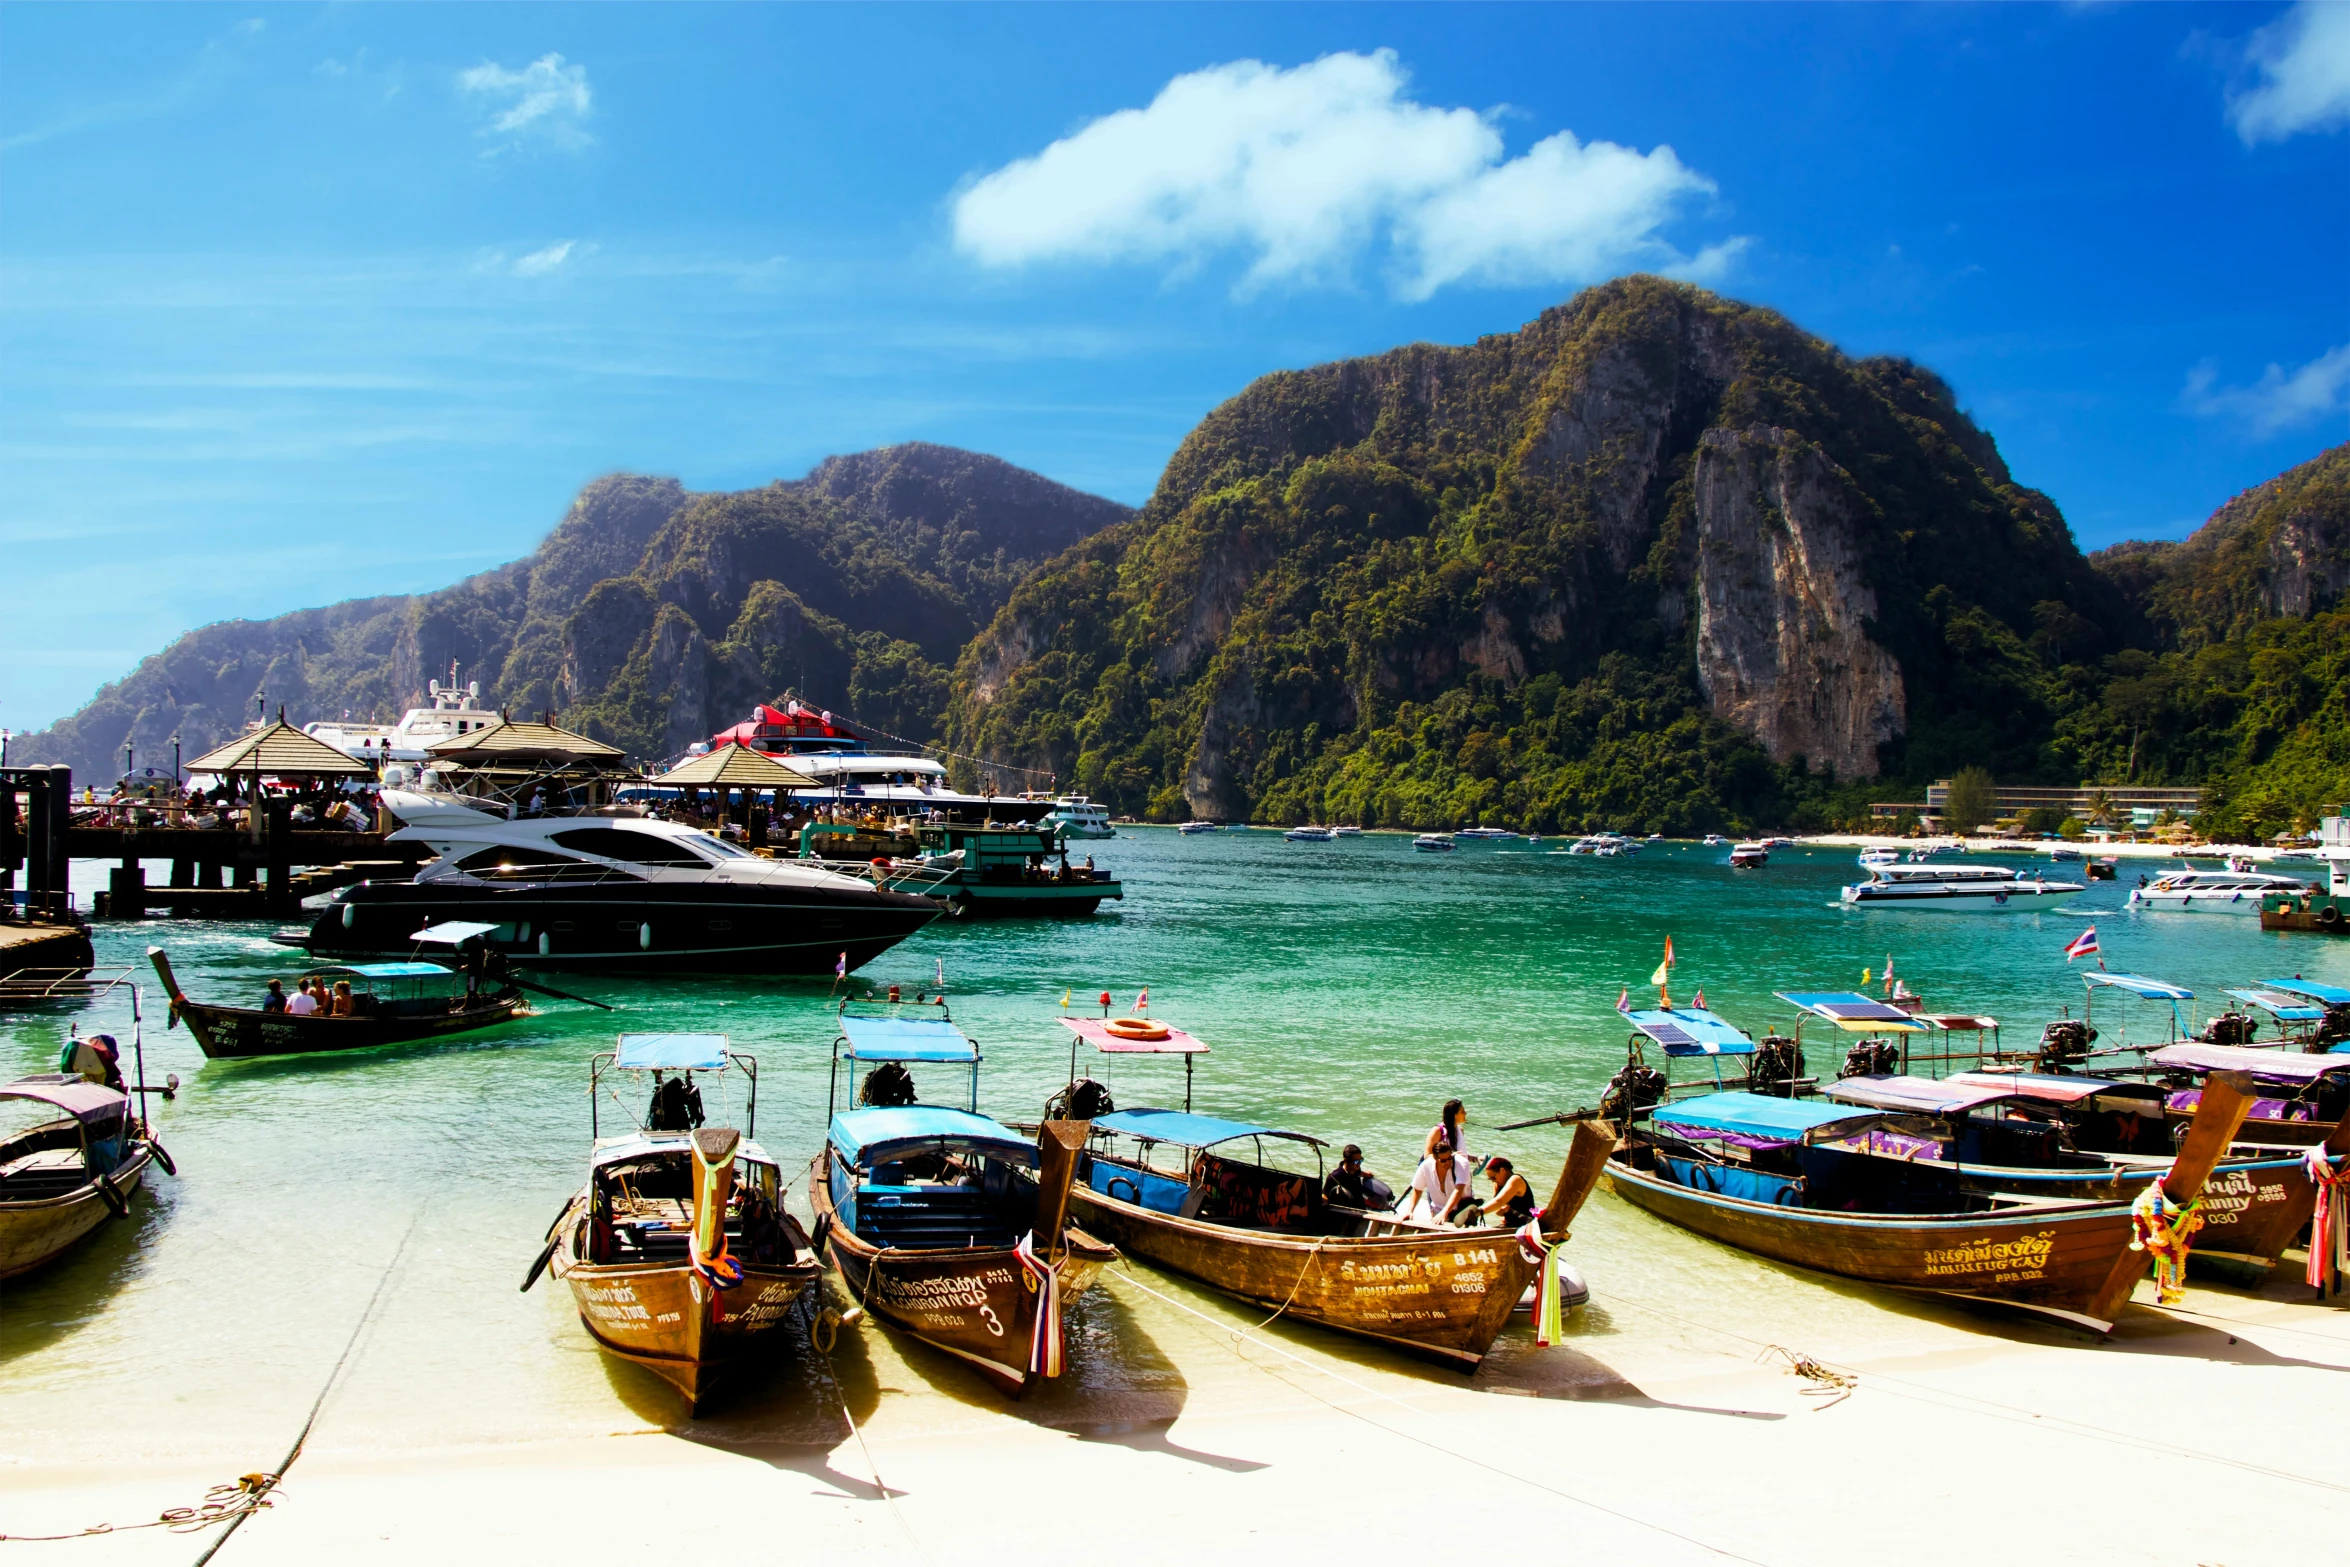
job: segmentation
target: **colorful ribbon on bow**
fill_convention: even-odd
[[[2170,1306],[2182,1303],[2186,1264],[2193,1234],[2201,1228],[2200,1197],[2183,1207],[2169,1200],[2160,1179],[2150,1183],[2131,1204],[2133,1235],[2130,1250],[2150,1252],[2154,1260],[2158,1305]]]
[[[2304,1154],[2304,1171],[2316,1191],[2305,1276],[2308,1285],[2324,1291],[2334,1270],[2334,1260],[2343,1253],[2345,1231],[2350,1229],[2350,1194],[2339,1189],[2350,1185],[2350,1160],[2339,1170],[2322,1145],[2309,1147]]]
[[[1533,1313],[1538,1347],[1548,1347],[1563,1334],[1563,1315],[1558,1269],[1558,1253],[1563,1243],[1549,1241],[1540,1227],[1541,1214],[1537,1211],[1536,1216],[1514,1233],[1523,1258],[1537,1267]]]
[[[1060,1376],[1064,1361],[1063,1326],[1058,1286],[1062,1263],[1047,1263],[1036,1253],[1033,1230],[1022,1237],[1014,1249],[1016,1257],[1039,1296],[1033,1320],[1029,1373],[1048,1377]]]

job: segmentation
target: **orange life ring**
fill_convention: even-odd
[[[1108,1033],[1117,1038],[1140,1041],[1162,1041],[1170,1038],[1170,1029],[1164,1024],[1147,1018],[1121,1017],[1110,1020],[1105,1026]]]

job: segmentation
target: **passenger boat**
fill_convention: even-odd
[[[1052,811],[1037,824],[1047,830],[1057,830],[1064,839],[1085,840],[1107,840],[1118,836],[1108,817],[1107,808],[1082,795],[1071,795],[1054,798]]]
[[[759,703],[750,718],[712,735],[710,746],[740,743],[767,755],[809,780],[789,794],[801,809],[853,806],[893,816],[911,816],[977,825],[992,822],[1034,825],[1070,802],[1083,802],[1090,818],[1102,809],[1079,797],[972,794],[952,787],[945,764],[909,744],[865,734],[846,717],[786,697],[781,708]],[[1112,831],[1089,832],[1077,836],[1113,836]]]
[[[1863,851],[1857,858],[1857,864],[1863,868],[1885,865],[1899,864],[1902,860],[1899,851],[1888,848],[1871,848]]]
[[[2304,1149],[2327,1141],[2350,1108],[2350,1053],[2321,1053],[2185,1042],[2152,1051],[2147,1069],[2162,1076],[2170,1090],[2164,1102],[2165,1115],[2174,1126],[2195,1119],[2213,1075],[2243,1076],[2258,1085],[2237,1139],[2245,1146],[2269,1149]]]
[[[1609,1188],[1636,1206],[1693,1232],[1773,1260],[1863,1282],[2024,1309],[2103,1332],[2109,1331],[2150,1259],[2132,1250],[2133,1220],[2129,1203],[2049,1201],[1968,1191],[1956,1173],[1926,1161],[1887,1156],[1870,1139],[1884,1128],[1886,1113],[1848,1104],[1728,1091],[1658,1106],[1648,1126],[1629,1132],[1606,1166]],[[2209,1081],[2203,1107],[2162,1184],[2166,1200],[2182,1207],[2198,1198],[2248,1108],[2250,1083],[2222,1073]]]
[[[1870,880],[1844,887],[1841,896],[1846,905],[1864,908],[1893,908],[1943,912],[1997,913],[2039,911],[2060,907],[2086,890],[2085,884],[2044,880],[2037,871],[2027,877],[2000,866],[1901,865],[1871,866]]]
[[[2350,934],[2350,825],[2343,817],[2328,817],[2322,825],[2326,835],[2325,847],[2319,851],[2326,863],[2326,881],[2322,890],[2313,886],[2302,893],[2268,893],[2261,898],[2261,929],[2339,935]]]
[[[177,1173],[128,1093],[70,1072],[30,1075],[0,1087],[0,1105],[34,1106],[33,1121],[0,1134],[0,1280],[25,1274],[53,1260],[112,1217],[128,1217],[150,1162]]]
[[[1702,840],[1704,846],[1713,847],[1721,847],[1728,846],[1732,841],[1717,833],[1707,833]]]
[[[1360,826],[1340,825],[1332,829],[1333,835],[1340,838],[1359,837],[1363,836],[1363,830]]]
[[[1064,1026],[1105,1053],[1180,1054],[1187,1064],[1185,1108],[1115,1111],[1096,1117],[1072,1207],[1085,1225],[1130,1254],[1277,1314],[1379,1341],[1459,1370],[1474,1371],[1551,1254],[1551,1261],[1605,1162],[1612,1141],[1595,1127],[1583,1126],[1539,1221],[1541,1245],[1529,1259],[1530,1241],[1505,1230],[1406,1223],[1389,1214],[1328,1203],[1322,1195],[1320,1141],[1305,1134],[1191,1112],[1190,1065],[1208,1046],[1184,1031],[1156,1024],[1153,1038],[1111,1031],[1114,1020],[1063,1018]],[[1280,1147],[1315,1150],[1316,1174],[1279,1168],[1266,1160],[1266,1140]],[[1253,1156],[1241,1159],[1220,1151],[1245,1141]],[[1550,1274],[1565,1306],[1564,1275]]]
[[[1122,900],[1122,883],[1089,863],[1073,866],[1062,839],[1052,829],[925,825],[917,830],[919,857],[881,871],[884,887],[938,899],[954,917],[1073,917],[1093,914],[1103,900]]]
[[[2166,873],[2145,886],[2133,889],[2128,900],[2129,906],[2146,910],[2258,916],[2265,896],[2302,897],[2315,890],[2303,878],[2254,872],[2188,870]]]
[[[1334,829],[1313,825],[1302,825],[1287,830],[1284,835],[1286,841],[1299,842],[1333,842],[1338,835]]]
[[[1456,845],[1451,835],[1439,833],[1418,834],[1412,841],[1412,846],[1415,851],[1427,853],[1450,853],[1455,851]]]
[[[1453,836],[1457,839],[1474,841],[1512,839],[1520,835],[1506,829],[1483,827],[1470,827],[1456,830]]]
[[[730,1375],[778,1343],[773,1331],[823,1271],[814,1246],[784,1203],[784,1186],[776,1160],[755,1141],[756,1060],[730,1050],[724,1034],[622,1034],[615,1050],[591,1059],[591,1153],[587,1182],[560,1213],[521,1288],[528,1291],[545,1268],[570,1288],[582,1325],[601,1349],[659,1375],[698,1411]],[[608,1074],[653,1079],[649,1109],[638,1129],[607,1137],[600,1133],[600,1107]],[[749,1084],[742,1129],[702,1124],[701,1088],[725,1085],[732,1069]]]
[[[1182,835],[1199,835],[1220,831],[1219,824],[1203,820],[1192,820],[1181,824],[1177,830]]]
[[[184,996],[164,949],[150,946],[147,953],[171,1001],[168,1027],[184,1021],[208,1060],[336,1052],[471,1033],[529,1014],[526,994],[497,961],[495,978],[483,969],[415,959],[318,967],[303,974],[324,989],[338,982],[350,984],[355,1009],[348,1015],[308,1014],[197,1002]]]
[[[1740,842],[1733,847],[1727,863],[1733,868],[1762,868],[1768,865],[1769,851],[1767,845],[1761,842]]]
[[[940,1009],[894,1008],[861,1014],[843,1004],[833,1057],[827,1147],[810,1172],[816,1238],[861,1306],[904,1332],[971,1365],[992,1385],[1015,1398],[1063,1369],[1063,1314],[1118,1252],[1070,1222],[1069,1192],[1086,1136],[1082,1121],[1047,1121],[1033,1144],[975,1109],[978,1048]],[[966,1109],[915,1102],[909,1066],[966,1067],[971,1077]],[[861,1108],[836,1107],[841,1066],[871,1068],[857,1093]]]

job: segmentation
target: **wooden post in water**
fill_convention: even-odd
[[[2248,1073],[2217,1072],[2206,1075],[2195,1116],[2162,1184],[2165,1197],[2182,1208],[2199,1196],[2212,1171],[2227,1153],[2251,1107],[2257,1088]],[[2152,1260],[2144,1251],[2125,1250],[2117,1259],[2105,1286],[2088,1313],[2101,1321],[2113,1322]]]
[[[1071,1190],[1080,1156],[1091,1132],[1089,1120],[1046,1120],[1039,1127],[1038,1185],[1035,1229],[1041,1253],[1048,1263],[1064,1250],[1064,1236]]]
[[[1578,1121],[1572,1146],[1549,1204],[1543,1210],[1541,1222],[1542,1233],[1555,1243],[1566,1238],[1567,1228],[1597,1182],[1618,1140],[1612,1123],[1602,1120]]]

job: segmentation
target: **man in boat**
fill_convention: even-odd
[[[1471,1188],[1472,1168],[1469,1156],[1447,1147],[1436,1147],[1422,1158],[1411,1186],[1397,1209],[1409,1221],[1427,1224],[1446,1223],[1464,1202],[1475,1204]]]
[[[319,1011],[319,1002],[312,990],[312,981],[306,976],[298,981],[297,993],[287,1002],[287,1013],[294,1016],[309,1016]]]
[[[266,992],[260,1010],[265,1014],[285,1013],[288,1009],[288,999],[284,993],[281,980],[273,978],[267,982]]]
[[[1350,1143],[1344,1146],[1339,1162],[1324,1181],[1322,1194],[1325,1204],[1368,1210],[1381,1210],[1390,1207],[1394,1200],[1392,1190],[1363,1167],[1363,1154],[1359,1146]]]

